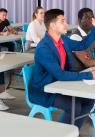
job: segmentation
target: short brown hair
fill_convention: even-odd
[[[49,28],[50,23],[54,21],[59,15],[64,15],[64,11],[59,9],[53,9],[49,10],[45,13],[44,22],[47,29]]]

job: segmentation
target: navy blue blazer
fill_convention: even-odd
[[[67,36],[63,35],[62,38],[64,42],[64,46],[66,53],[66,64],[64,70],[61,69],[60,64],[60,58],[56,48],[52,40],[46,31],[45,37],[39,42],[35,51],[35,66],[33,72],[33,76],[31,77],[30,84],[30,90],[29,94],[30,100],[34,103],[47,107],[52,106],[52,105],[57,94],[53,94],[47,93],[44,92],[44,86],[48,84],[59,80],[60,81],[75,81],[85,79],[92,79],[92,73],[90,72],[78,73],[80,72],[73,72],[69,71],[70,66],[73,59],[72,52],[72,51],[83,50],[87,48],[95,39],[95,28],[93,28],[86,38],[80,42],[69,39]]]

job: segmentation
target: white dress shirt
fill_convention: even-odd
[[[42,25],[38,20],[35,19],[35,20],[30,23],[28,27],[28,29],[26,35],[26,40],[29,41],[34,41],[32,42],[37,43],[44,37],[46,29],[43,21]]]
[[[70,36],[70,39],[78,41],[81,41],[82,39],[82,37],[76,34],[74,34]],[[87,35],[84,30],[79,27],[81,26],[78,26],[78,30],[79,30],[82,36],[87,36]]]

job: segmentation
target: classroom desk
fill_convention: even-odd
[[[4,54],[4,56],[2,59],[2,55],[0,57],[0,72],[2,72],[17,68],[18,67],[22,66],[26,64],[30,64],[34,62],[34,54],[32,53],[26,53],[12,52],[13,53],[7,52],[1,52],[0,54],[2,54]]]
[[[26,22],[24,23],[12,23],[11,26],[15,28],[22,27],[23,27],[24,24],[30,24]]]
[[[18,35],[12,34],[7,35],[9,36],[0,36],[0,43],[11,42],[19,40],[21,40],[21,38],[25,36],[25,33],[23,32],[18,32]]]
[[[52,122],[40,119],[27,117],[28,116],[23,116],[15,114],[8,113],[4,112],[0,112],[0,136],[3,137],[78,137],[79,133],[78,128],[75,126],[67,124],[60,123],[56,122]]]
[[[12,23],[11,26],[15,28],[20,27],[21,27],[26,23]]]
[[[75,97],[79,97],[91,99],[95,99],[95,85],[89,86],[91,85],[88,85],[81,81],[67,81],[69,82],[63,81],[58,81],[53,83],[52,83],[45,86],[44,90],[45,92],[54,93],[58,93],[63,95],[72,96],[72,112],[71,121],[73,125],[75,121],[75,120],[88,115],[89,114],[83,115],[85,116],[80,116],[76,118],[75,117]]]

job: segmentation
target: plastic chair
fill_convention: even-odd
[[[25,47],[26,37],[25,35],[24,38],[23,36],[21,40],[22,46],[23,53],[25,51]],[[28,24],[24,24],[23,27],[23,31],[26,32],[27,32],[28,26]]]
[[[23,31],[26,32],[27,32],[28,26],[27,22],[26,24],[23,25]]]
[[[28,89],[30,78],[31,78],[34,66],[35,65],[31,65],[29,66],[25,66],[22,68],[24,83],[25,89],[25,93],[26,101],[31,110],[29,114],[30,117],[34,117],[37,113],[41,113],[44,117],[44,119],[48,120],[52,120],[52,111],[59,110],[57,108],[51,107],[47,108],[33,103],[29,100],[29,98],[28,91],[29,93]]]
[[[8,20],[10,24],[13,24],[14,23],[13,20],[10,19]]]
[[[90,112],[92,113],[88,116],[91,118],[91,119],[93,123],[94,129],[95,127],[95,103],[94,105]]]

